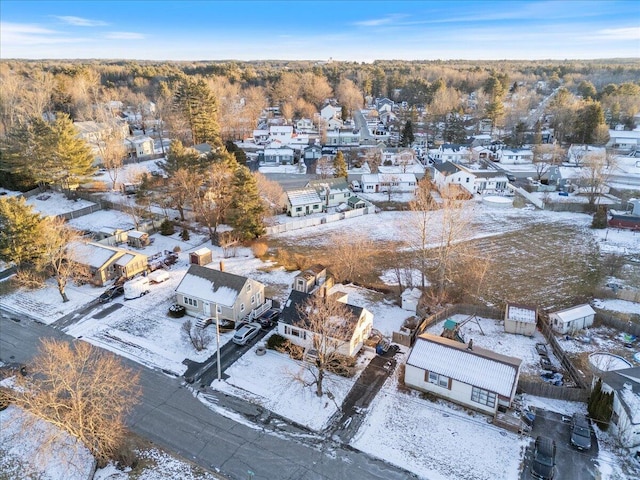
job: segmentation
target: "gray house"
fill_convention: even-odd
[[[263,284],[254,280],[238,275],[197,265],[191,265],[176,290],[176,302],[186,308],[187,314],[199,318],[215,317],[235,321],[239,321],[249,316],[253,319],[255,311],[260,311],[265,301]]]

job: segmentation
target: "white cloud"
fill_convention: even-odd
[[[393,24],[402,18],[406,17],[406,15],[392,14],[385,17],[376,19],[366,20],[354,22],[354,25],[366,27],[373,27]]]
[[[134,32],[110,32],[105,35],[106,38],[116,40],[140,40],[145,38],[145,35],[140,33]]]
[[[603,29],[596,32],[596,35],[601,36],[599,37],[615,40],[640,40],[640,27],[630,27],[628,28],[621,28]]]
[[[18,45],[30,45],[60,43],[67,43],[77,41],[74,39],[70,39],[62,36],[62,32],[56,31],[33,24],[25,24],[5,22],[0,22],[0,38],[4,50],[9,49],[13,46]]]
[[[56,16],[54,17],[70,25],[76,26],[87,27],[104,26],[108,25],[105,21],[93,20],[85,18],[73,16]]]

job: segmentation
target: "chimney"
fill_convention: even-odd
[[[224,272],[224,262],[221,260],[219,263],[219,270],[222,272]]]
[[[473,349],[473,341],[474,340],[470,339],[468,344],[467,349],[468,350],[472,351]]]

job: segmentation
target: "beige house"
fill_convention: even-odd
[[[265,303],[264,288],[263,284],[252,279],[222,271],[198,265],[191,265],[176,289],[176,302],[186,308],[186,313],[197,318],[205,318],[216,317],[237,322],[247,317],[253,318],[253,311],[261,311],[260,307]]]
[[[78,263],[88,267],[91,275],[91,282],[99,286],[103,286],[107,281],[121,277],[128,279],[133,277],[138,274],[146,271],[148,267],[148,258],[146,255],[128,250],[110,246],[95,242],[89,242],[85,243],[77,243],[70,246],[71,257]]]

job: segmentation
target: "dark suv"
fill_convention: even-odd
[[[575,413],[572,418],[572,424],[571,437],[570,439],[571,445],[580,450],[589,450],[591,447],[591,434],[589,421],[585,415],[577,413]]]
[[[105,303],[110,301],[115,298],[124,294],[124,285],[116,285],[109,288],[98,297],[99,303]]]
[[[279,309],[271,308],[260,315],[255,321],[261,324],[263,329],[270,328],[274,326],[278,319],[281,313]]]
[[[533,459],[531,465],[531,473],[534,478],[545,480],[553,480],[555,473],[555,460],[556,448],[555,441],[547,437],[539,436],[536,439]]]

